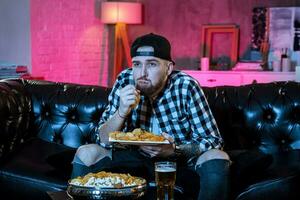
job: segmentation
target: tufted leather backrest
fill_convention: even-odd
[[[10,80],[0,81],[0,156],[5,153],[11,151],[17,144],[22,142],[25,138],[37,136],[45,140],[64,144],[68,146],[77,147],[85,143],[94,142],[95,131],[101,115],[105,108],[110,90],[103,87],[41,81],[24,80],[20,79],[18,80]],[[222,86],[211,88],[203,88],[203,89],[216,120],[221,133],[225,141],[225,149],[240,149],[259,148],[264,151],[269,153],[281,151],[286,151],[290,149],[300,149],[300,83],[292,82],[276,82],[278,83],[256,84],[236,87],[232,86]]]
[[[203,88],[220,130],[225,140],[225,149],[231,149],[258,148],[265,152],[271,153],[281,151],[286,151],[290,149],[300,149],[300,83],[292,82],[273,82],[275,83],[255,84],[237,87],[230,87],[226,86],[211,88]]]
[[[109,89],[97,86],[90,86],[74,84],[60,83],[41,81],[33,81],[27,80],[25,86],[25,90],[31,95],[32,105],[32,111],[34,115],[34,119],[31,126],[31,132],[41,138],[45,140],[63,144],[72,147],[77,147],[83,144],[88,143],[95,142],[95,133],[98,123],[106,105]]]

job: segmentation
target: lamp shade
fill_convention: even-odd
[[[142,8],[142,4],[141,3],[131,2],[102,2],[101,7],[101,19],[102,23],[109,24],[121,23],[132,24],[140,24],[142,20],[141,12]]]

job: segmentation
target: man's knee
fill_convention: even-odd
[[[87,166],[90,166],[94,164],[100,160],[105,157],[110,157],[110,151],[102,147],[97,144],[86,144],[88,145],[83,145],[78,148],[75,155],[76,156]]]
[[[230,159],[227,153],[221,150],[217,149],[211,149],[200,155],[197,161],[196,166],[200,166],[205,162],[210,161],[208,160],[219,159],[230,160]]]

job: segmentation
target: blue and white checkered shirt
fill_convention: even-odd
[[[177,145],[192,143],[196,143],[202,153],[213,148],[221,148],[223,145],[223,141],[217,127],[216,122],[211,112],[203,92],[196,80],[190,76],[182,72],[174,70],[169,76],[166,86],[160,94],[152,101],[147,96],[141,96],[139,104],[130,114],[125,121],[122,131],[131,131],[135,128],[141,128],[149,131],[151,126],[150,121],[151,115],[154,115],[157,119],[160,130],[169,134],[173,137]],[[109,102],[105,110],[99,123],[100,127],[117,111],[120,99],[120,89],[129,84],[135,85],[134,84],[132,69],[123,70],[118,77],[108,98]]]

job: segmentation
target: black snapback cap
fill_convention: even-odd
[[[131,57],[140,56],[152,56],[156,57],[170,61],[174,64],[175,64],[171,57],[171,46],[168,40],[164,37],[160,35],[156,35],[156,34],[151,33],[149,34],[143,35],[137,38],[132,44],[130,54],[131,52]],[[137,52],[137,49],[143,46],[149,46],[153,47],[154,51],[155,52]]]

